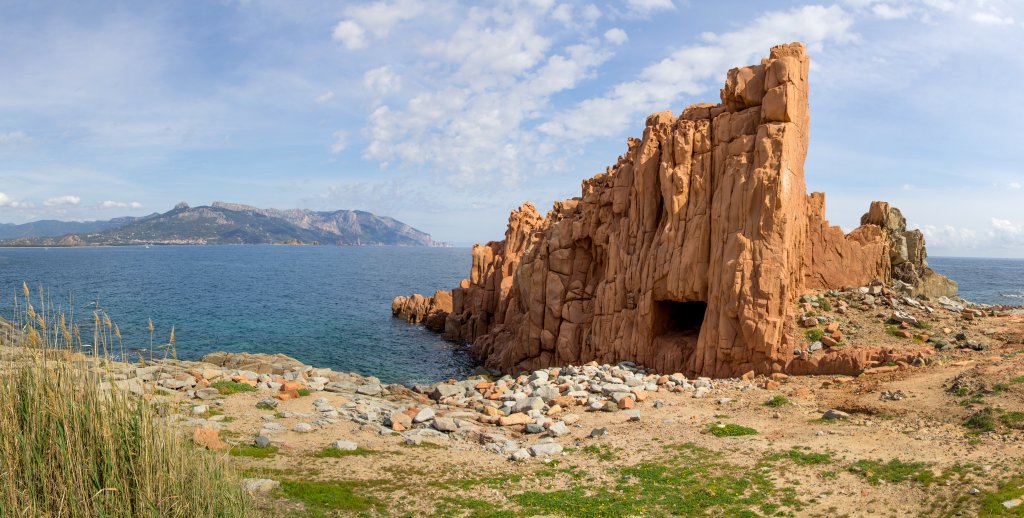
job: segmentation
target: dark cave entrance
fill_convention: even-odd
[[[701,301],[678,302],[674,301],[655,301],[653,311],[653,333],[655,337],[671,335],[684,336],[692,336],[695,340],[702,327],[708,303]]]
[[[693,361],[708,304],[703,301],[653,301],[652,326],[653,336],[652,345],[661,368],[687,371],[692,369],[686,367]]]

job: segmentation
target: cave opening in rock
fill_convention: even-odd
[[[707,303],[703,301],[688,301],[684,302],[674,301],[655,301],[653,311],[653,329],[655,337],[671,335],[690,336],[694,338],[698,336],[702,326],[707,307]]]

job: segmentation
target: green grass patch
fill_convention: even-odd
[[[619,458],[614,449],[607,445],[603,444],[593,445],[594,444],[585,446],[580,449],[581,452],[598,458],[599,460],[606,461],[611,461]]]
[[[211,388],[216,388],[221,395],[230,395],[245,392],[255,392],[256,388],[248,384],[225,380],[221,380],[211,384]]]
[[[1019,517],[1024,516],[1024,504],[1013,509],[1006,509],[1002,504],[1003,502],[1015,499],[1020,498],[1024,495],[1024,475],[1018,475],[1001,484],[996,491],[982,493],[978,517]]]
[[[305,388],[301,388],[297,390],[297,392],[300,397],[308,396],[312,393],[309,389]]]
[[[996,426],[995,413],[991,407],[986,407],[979,410],[967,418],[962,424],[971,430],[975,433],[982,433],[994,430]]]
[[[278,493],[287,499],[303,503],[306,509],[306,516],[325,516],[329,513],[347,512],[366,513],[374,510],[381,514],[386,510],[383,502],[372,496],[361,494],[357,490],[365,488],[365,483],[354,481],[317,481],[283,480]]]
[[[1024,384],[1024,376],[1019,376],[1015,378],[1014,378],[1009,381],[1010,384]]]
[[[431,442],[426,441],[422,441],[417,443],[407,443],[405,442],[401,443],[401,446],[406,448],[423,449],[444,449],[445,447],[439,444]]]
[[[1000,415],[999,419],[1006,427],[1018,429],[1024,428],[1024,412],[1015,411],[1013,412],[1007,412]]]
[[[831,464],[833,460],[831,455],[827,453],[817,453],[800,451],[799,447],[795,447],[785,452],[768,455],[767,460],[788,460],[800,465],[822,465]]]
[[[782,407],[790,404],[790,400],[786,397],[782,395],[775,395],[764,404],[769,407],[776,408]]]
[[[264,459],[272,456],[278,453],[278,447],[272,445],[264,447],[262,447],[251,445],[238,445],[233,447],[229,451],[230,455],[234,456],[254,458]]]
[[[810,329],[806,331],[806,336],[809,342],[816,342],[821,340],[824,336],[824,332],[820,329]]]
[[[745,517],[763,515],[785,514],[784,509],[792,513],[803,508],[792,488],[777,489],[771,480],[758,471],[712,462],[701,462],[681,466],[646,463],[618,469],[616,480],[612,485],[600,486],[579,485],[569,489],[549,492],[530,491],[510,496],[511,500],[520,506],[522,515],[546,515],[594,518],[632,516],[662,516],[667,515],[694,516],[707,514]]]
[[[508,510],[495,510],[495,504],[492,502],[474,498],[454,497],[443,497],[436,507],[432,515],[435,516],[463,516],[467,518],[514,518],[517,514]]]
[[[821,298],[819,304],[820,304],[820,308],[825,311],[832,311],[833,309],[831,302],[824,298]]]
[[[522,475],[516,474],[504,474],[494,476],[475,478],[454,479],[442,480],[435,480],[428,483],[431,486],[443,489],[449,489],[470,490],[479,486],[484,486],[497,489],[502,488],[507,489],[509,485],[519,483],[523,479]]]
[[[708,432],[717,437],[732,437],[753,435],[757,435],[758,433],[755,429],[731,423],[725,424],[718,423],[710,425]]]
[[[353,450],[345,450],[329,447],[327,447],[313,454],[312,456],[318,458],[337,458],[357,456],[365,456],[374,454],[376,451],[360,448]]]
[[[882,482],[893,483],[900,483],[909,481],[920,483],[927,486],[936,480],[936,476],[926,463],[918,462],[905,463],[897,458],[885,463],[875,460],[859,460],[849,467],[850,472],[864,477],[870,485],[877,485]]]

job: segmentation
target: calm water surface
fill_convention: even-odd
[[[429,331],[392,318],[389,305],[395,295],[452,288],[468,274],[472,257],[468,249],[404,247],[157,246],[149,248],[125,247],[28,249],[0,249],[0,309],[8,313],[13,295],[24,280],[33,288],[42,285],[52,293],[55,302],[67,302],[74,297],[78,320],[86,322],[82,335],[92,336],[91,304],[97,301],[120,326],[127,346],[148,348],[147,320],[153,318],[157,340],[166,342],[173,324],[179,358],[196,359],[208,352],[222,350],[288,354],[310,365],[379,376],[384,382],[423,383],[462,375],[473,369],[473,362],[462,350]]]

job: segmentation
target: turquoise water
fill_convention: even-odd
[[[86,335],[91,336],[91,311],[97,301],[121,327],[127,348],[148,348],[147,320],[153,319],[158,341],[166,341],[173,324],[180,358],[194,359],[215,350],[285,353],[311,365],[378,376],[385,382],[426,383],[467,374],[475,365],[463,348],[444,341],[436,334],[390,317],[390,303],[394,296],[416,292],[428,294],[439,288],[451,289],[469,272],[471,257],[469,249],[400,247],[177,246],[44,249],[0,249],[0,311],[9,310],[11,298],[25,280],[31,287],[46,286],[56,302],[67,304],[73,294],[77,315]],[[979,302],[998,304],[1024,304],[1024,260],[944,258],[928,258],[933,268],[959,281],[963,297]]]
[[[73,294],[84,335],[91,336],[93,302],[97,302],[121,328],[126,348],[148,348],[147,320],[153,318],[157,340],[166,342],[173,324],[179,358],[194,359],[215,350],[284,353],[312,365],[379,376],[384,382],[423,383],[464,375],[474,367],[465,351],[422,328],[391,318],[390,303],[396,295],[453,288],[470,271],[471,255],[468,249],[396,247],[167,246],[146,248],[142,247],[0,249],[0,310],[10,310],[12,296],[24,280],[34,289],[41,285],[51,292],[54,301],[67,304]]]

